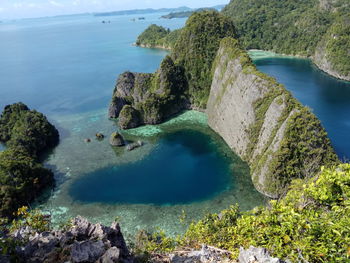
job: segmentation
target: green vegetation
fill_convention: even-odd
[[[0,153],[0,217],[12,217],[14,212],[20,207],[27,204],[32,201],[47,187],[53,185],[54,180],[52,172],[44,167],[38,162],[39,154],[57,144],[59,137],[58,132],[53,125],[48,122],[45,116],[38,112],[29,110],[27,106],[22,103],[18,103],[12,105],[6,106],[0,118],[0,141],[6,143],[7,149]]]
[[[344,15],[336,20],[329,29],[325,35],[321,44],[326,43],[326,55],[328,59],[331,63],[336,71],[345,76],[350,75],[350,19]],[[350,13],[350,9],[349,7],[348,14]]]
[[[139,36],[136,42],[136,45],[143,45],[147,47],[153,47],[162,46],[163,42],[163,39],[170,33],[170,29],[165,29],[164,27],[155,25],[156,24],[152,24]]]
[[[167,15],[160,16],[162,17],[160,18],[166,19],[183,18],[185,18],[190,16],[195,12],[193,11],[183,11],[181,12],[174,12],[170,13]]]
[[[189,96],[191,103],[195,106],[202,108],[206,108],[206,104],[209,96],[212,79],[211,70],[212,72],[212,66],[221,41],[224,37],[236,37],[236,31],[233,22],[227,18],[214,11],[205,11],[195,13],[189,18],[179,37],[173,50],[172,56],[177,64],[184,68],[188,84],[188,90],[187,95]]]
[[[136,42],[136,45],[151,48],[158,48],[171,49],[174,47],[175,43],[177,40],[181,30],[180,29],[171,31],[161,26],[158,26],[154,24],[152,24],[139,36]]]
[[[161,16],[161,18],[166,19],[183,18],[190,17],[193,13],[197,12],[208,11],[214,11],[216,10],[214,6],[213,8],[200,8],[195,10],[189,11],[173,12],[166,15]]]
[[[226,38],[221,41],[220,48],[213,67],[217,72],[219,79],[226,79],[220,90],[216,94],[215,107],[220,104],[229,84],[239,89],[240,83],[236,83],[235,75],[239,74],[244,79],[254,80],[256,84],[256,92],[261,87],[267,91],[261,91],[260,98],[253,103],[255,121],[246,130],[248,137],[246,152],[239,153],[243,159],[249,163],[252,177],[254,184],[259,191],[271,197],[278,197],[284,194],[285,190],[293,179],[315,175],[321,165],[330,166],[337,164],[338,160],[326,132],[317,118],[309,109],[303,106],[280,84],[273,78],[258,71],[248,55],[241,47],[238,40]],[[269,133],[269,137],[261,143],[260,139],[266,119],[266,113],[274,102],[283,107],[280,113],[276,112],[276,124]],[[228,64],[234,62],[240,63],[242,70],[230,75],[227,71]]]
[[[270,50],[284,54],[299,55],[311,57],[324,56],[331,62],[333,68],[339,71],[345,76],[349,76],[350,54],[349,23],[348,15],[350,11],[349,1],[343,0],[329,1],[303,0],[289,0],[285,1],[273,0],[268,1],[258,0],[231,0],[230,4],[224,8],[223,13],[233,20],[243,46],[247,49],[257,49]],[[328,43],[326,52],[322,51],[322,42]]]
[[[123,128],[134,128],[142,124],[157,124],[164,121],[171,116],[184,109],[185,99],[183,95],[187,85],[182,68],[175,65],[171,57],[167,56],[162,62],[160,68],[156,73],[152,74],[133,73],[127,72],[120,76],[117,87],[112,102],[118,105],[118,101],[123,101],[124,105],[119,115],[119,125]],[[122,91],[123,95],[118,91],[126,88],[127,86],[127,91]],[[128,96],[125,96],[125,92],[127,92]],[[130,84],[133,87],[129,88]]]
[[[176,248],[186,247],[199,248],[203,244],[215,246],[233,252],[233,258],[237,258],[240,247],[248,248],[249,246],[264,247],[268,249],[272,255],[293,262],[297,262],[303,259],[306,262],[348,262],[350,258],[350,200],[350,164],[341,164],[332,168],[322,168],[320,174],[314,177],[302,180],[300,179],[294,180],[286,196],[278,201],[270,201],[268,207],[259,207],[247,212],[241,212],[236,205],[218,214],[209,214],[202,220],[192,223],[183,237],[170,240],[166,238],[162,243],[162,236],[158,234],[158,243],[152,238],[148,238],[148,244],[143,243],[142,247],[151,252],[166,252]]]
[[[200,11],[193,13],[186,23],[186,26],[180,30],[170,31],[160,26],[152,25],[139,36],[136,44],[148,47],[163,47],[172,49],[172,57],[176,65],[184,69],[186,78],[188,85],[188,89],[185,94],[193,105],[200,108],[205,108],[209,95],[212,78],[211,74],[212,65],[219,47],[220,41],[225,37],[236,37],[236,31],[232,21],[219,13],[211,10]]]
[[[12,105],[6,106],[0,118],[0,142],[6,143],[7,147],[12,148],[21,147],[31,155],[36,155],[49,148],[58,144],[58,132],[52,124],[50,124],[44,115],[34,110],[29,110],[27,106],[22,103],[17,103]]]

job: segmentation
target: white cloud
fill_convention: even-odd
[[[50,0],[49,3],[54,6],[59,7],[63,7],[64,5],[56,1],[52,0]]]
[[[13,9],[14,7],[15,9],[22,8],[23,7],[23,3],[18,3],[20,2],[16,3],[13,3],[12,7],[13,5]]]

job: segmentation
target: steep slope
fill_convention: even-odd
[[[221,40],[225,37],[235,37],[235,29],[231,20],[217,12],[213,11],[195,12],[187,22],[185,27],[181,30],[172,53],[164,59],[158,71],[153,74],[134,73],[126,72],[120,75],[113,93],[113,97],[109,110],[109,118],[118,118],[122,112],[129,116],[139,116],[140,121],[136,121],[130,119],[131,126],[124,122],[122,127],[132,128],[144,124],[155,124],[161,122],[184,109],[195,108],[205,109],[208,98],[211,82],[211,68]],[[131,105],[135,110],[129,109],[123,112],[122,110],[125,105]],[[154,28],[147,33],[161,30],[160,34],[166,33],[161,29]],[[127,116],[122,116],[122,120],[128,120]]]
[[[125,72],[119,76],[113,95],[112,101],[109,108],[109,118],[115,118],[119,117],[119,125],[123,128],[134,128],[144,124],[157,124],[184,109],[187,108],[187,101],[183,96],[186,86],[186,82],[184,78],[184,74],[182,68],[175,65],[171,57],[167,56],[162,62],[159,70],[155,74],[143,73],[137,73]]]
[[[253,64],[246,52],[242,51],[237,40],[226,38],[221,43],[213,68],[213,79],[207,109],[210,127],[222,136],[235,153],[250,164],[252,179],[256,188],[263,194],[275,198],[279,196],[292,179],[313,176],[319,169],[320,165],[329,165],[335,163],[337,159],[326,133],[318,119],[307,108],[302,106],[283,86],[270,77],[258,71]]]
[[[210,73],[212,68],[212,64],[214,60],[220,44],[221,39],[228,37],[236,38],[236,29],[231,19],[229,19],[215,11],[204,11],[195,13],[190,17],[186,23],[186,25],[182,30],[173,50],[172,56],[177,64],[184,68],[186,77],[188,84],[188,96],[192,105],[201,108],[205,108],[208,98],[212,79]]]
[[[347,0],[289,0],[285,1],[273,0],[266,1],[262,0],[233,0],[224,8],[223,13],[233,19],[244,48],[249,49],[256,49],[271,50],[278,53],[311,57],[319,68],[328,73],[341,79],[350,80],[350,52],[349,25],[350,2]]]

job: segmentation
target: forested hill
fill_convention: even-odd
[[[317,66],[328,73],[339,78],[350,80],[350,1],[346,0],[287,0],[283,1],[277,0],[233,0],[223,9],[223,13],[233,19],[242,43],[246,49],[256,49],[271,50],[278,53],[304,56],[311,57]]]

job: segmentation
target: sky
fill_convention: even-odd
[[[222,4],[227,4],[230,0],[173,0],[169,1],[159,0],[0,0],[0,20],[4,19],[50,16],[66,14],[72,14],[90,12],[112,11],[133,9],[154,8],[173,7],[186,6],[194,8],[199,7],[207,7]]]

